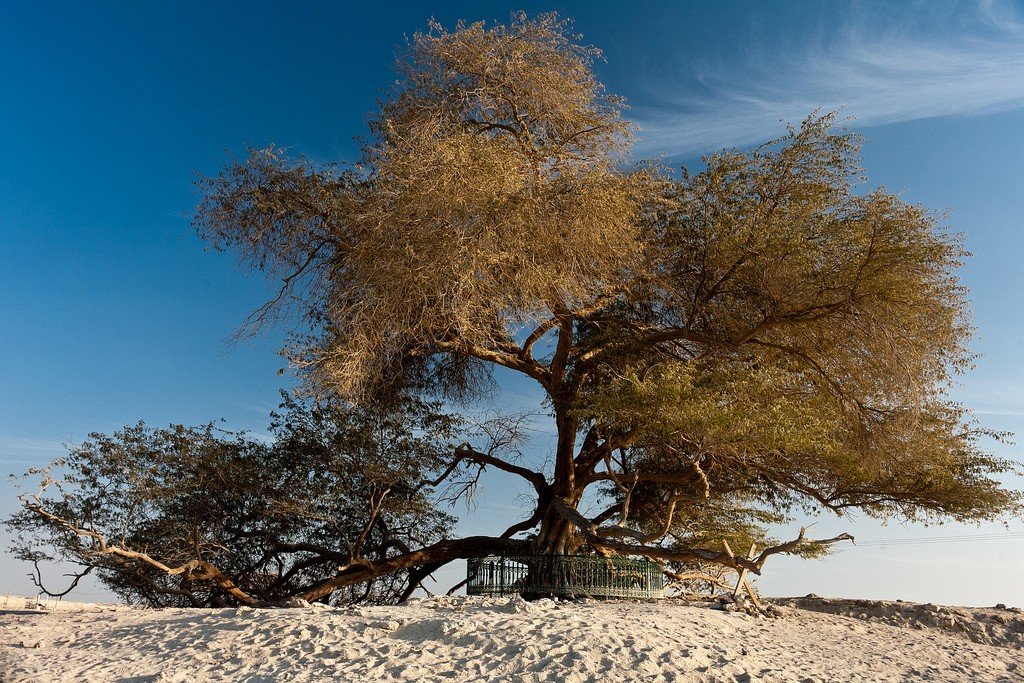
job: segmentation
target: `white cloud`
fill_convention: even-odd
[[[635,107],[634,118],[642,128],[638,152],[645,155],[660,151],[672,155],[712,151],[724,146],[740,146],[766,140],[782,133],[781,120],[798,122],[815,109],[837,110],[854,117],[859,127],[942,116],[972,115],[1024,106],[1024,25],[1015,18],[1012,9],[992,1],[979,3],[968,17],[937,16],[915,17],[916,25],[900,25],[908,19],[895,17],[896,25],[884,25],[885,17],[858,17],[809,42],[809,47],[800,53],[758,55],[755,48],[746,59],[734,64],[684,72],[682,82],[667,80],[648,82],[655,104]]]

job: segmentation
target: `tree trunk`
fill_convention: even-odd
[[[534,541],[532,550],[536,554],[556,554],[565,555],[575,553],[582,543],[582,539],[571,523],[567,521],[564,517],[551,506],[545,515],[541,523],[541,527],[537,537]]]
[[[574,508],[579,504],[582,494],[576,485],[574,456],[578,420],[570,416],[568,400],[560,396],[553,399],[557,431],[556,460],[554,478],[552,485],[553,495],[561,499]],[[549,504],[541,521],[539,532],[533,544],[533,552],[537,554],[573,554],[583,542],[576,529],[554,505]]]

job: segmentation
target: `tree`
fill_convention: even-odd
[[[966,253],[929,212],[880,189],[859,193],[858,138],[817,113],[753,152],[727,151],[705,158],[706,169],[674,176],[651,165],[626,166],[632,129],[621,115],[623,100],[606,93],[591,71],[598,50],[580,45],[565,22],[550,14],[531,19],[519,14],[508,27],[461,23],[451,32],[436,24],[413,38],[401,67],[402,81],[376,117],[360,165],[343,170],[286,159],[278,149],[258,150],[205,183],[196,226],[217,248],[236,250],[243,264],[283,280],[280,292],[251,321],[264,324],[285,310],[299,311],[312,334],[296,337],[287,352],[310,388],[357,402],[388,394],[438,394],[453,400],[471,400],[500,365],[539,384],[557,431],[551,474],[464,445],[453,453],[452,467],[492,467],[521,477],[537,494],[534,511],[491,542],[475,538],[426,549],[420,561],[433,564],[508,546],[507,539],[532,530],[518,549],[539,553],[599,552],[643,555],[667,561],[716,563],[759,571],[768,556],[809,546],[805,537],[769,548],[749,562],[717,549],[729,520],[748,532],[792,512],[858,509],[882,518],[984,520],[1017,508],[1019,495],[1002,489],[995,477],[1014,466],[979,449],[986,432],[945,395],[953,376],[970,366],[967,293],[954,275]],[[588,519],[577,510],[591,487],[599,489],[607,507]],[[324,584],[324,591],[366,576],[342,572]]]
[[[59,558],[82,567],[78,577],[95,570],[106,585],[129,602],[160,606],[202,606],[232,604],[281,604],[332,577],[339,568],[393,557],[441,538],[453,519],[436,509],[424,480],[443,464],[442,453],[455,422],[432,405],[412,400],[399,407],[374,405],[345,409],[336,405],[302,403],[286,395],[282,413],[274,415],[272,444],[247,435],[224,432],[211,425],[191,428],[177,425],[163,430],[131,425],[111,436],[95,434],[44,473],[40,493],[23,497],[26,506],[6,523],[21,535],[15,554],[36,564],[36,584],[44,591],[38,562]],[[394,602],[407,595],[409,572],[399,572],[348,587],[334,602]]]
[[[674,174],[653,164],[628,165],[632,128],[622,115],[624,101],[607,93],[592,73],[598,50],[581,45],[566,22],[549,13],[532,19],[520,14],[508,25],[460,24],[451,32],[436,24],[412,38],[400,67],[402,78],[375,118],[359,165],[319,166],[269,147],[203,181],[196,225],[203,238],[281,283],[279,293],[249,319],[254,328],[288,317],[297,322],[287,353],[310,392],[358,405],[403,397],[435,397],[466,407],[493,386],[497,367],[535,381],[555,429],[550,470],[514,454],[515,424],[499,422],[489,443],[471,437],[454,447],[433,484],[463,494],[487,466],[519,478],[536,496],[532,511],[497,537],[446,538],[373,563],[347,564],[302,594],[307,600],[400,571],[428,572],[455,559],[498,553],[642,555],[669,563],[714,564],[759,572],[767,558],[779,552],[813,552],[848,535],[812,542],[804,536],[772,545],[750,560],[719,549],[724,538],[765,538],[764,524],[802,512],[861,510],[882,518],[985,520],[1018,508],[1020,496],[1001,487],[996,477],[1014,467],[979,448],[986,431],[945,394],[954,376],[970,366],[968,301],[955,273],[966,253],[929,212],[882,190],[859,191],[858,140],[828,115],[811,115],[800,126],[750,152],[731,150],[707,157],[704,170]],[[604,504],[595,514],[583,515],[585,495]]]

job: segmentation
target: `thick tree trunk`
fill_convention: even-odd
[[[558,434],[556,448],[556,459],[554,477],[551,488],[554,496],[561,499],[574,508],[579,504],[583,493],[576,484],[574,459],[578,421],[570,416],[569,403],[565,398],[559,397],[553,400],[555,407],[555,418]],[[533,544],[533,552],[537,554],[573,554],[583,542],[575,526],[550,503],[542,518],[538,534]]]
[[[542,519],[540,530],[533,543],[532,552],[536,554],[573,554],[579,547],[581,540],[574,526],[570,523],[556,510],[554,506],[550,506]]]

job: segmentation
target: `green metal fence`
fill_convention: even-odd
[[[664,578],[660,565],[650,560],[615,557],[546,555],[529,556],[495,556],[468,559],[467,591],[469,595],[503,596],[512,595],[610,598],[614,597],[647,599],[664,597]]]

